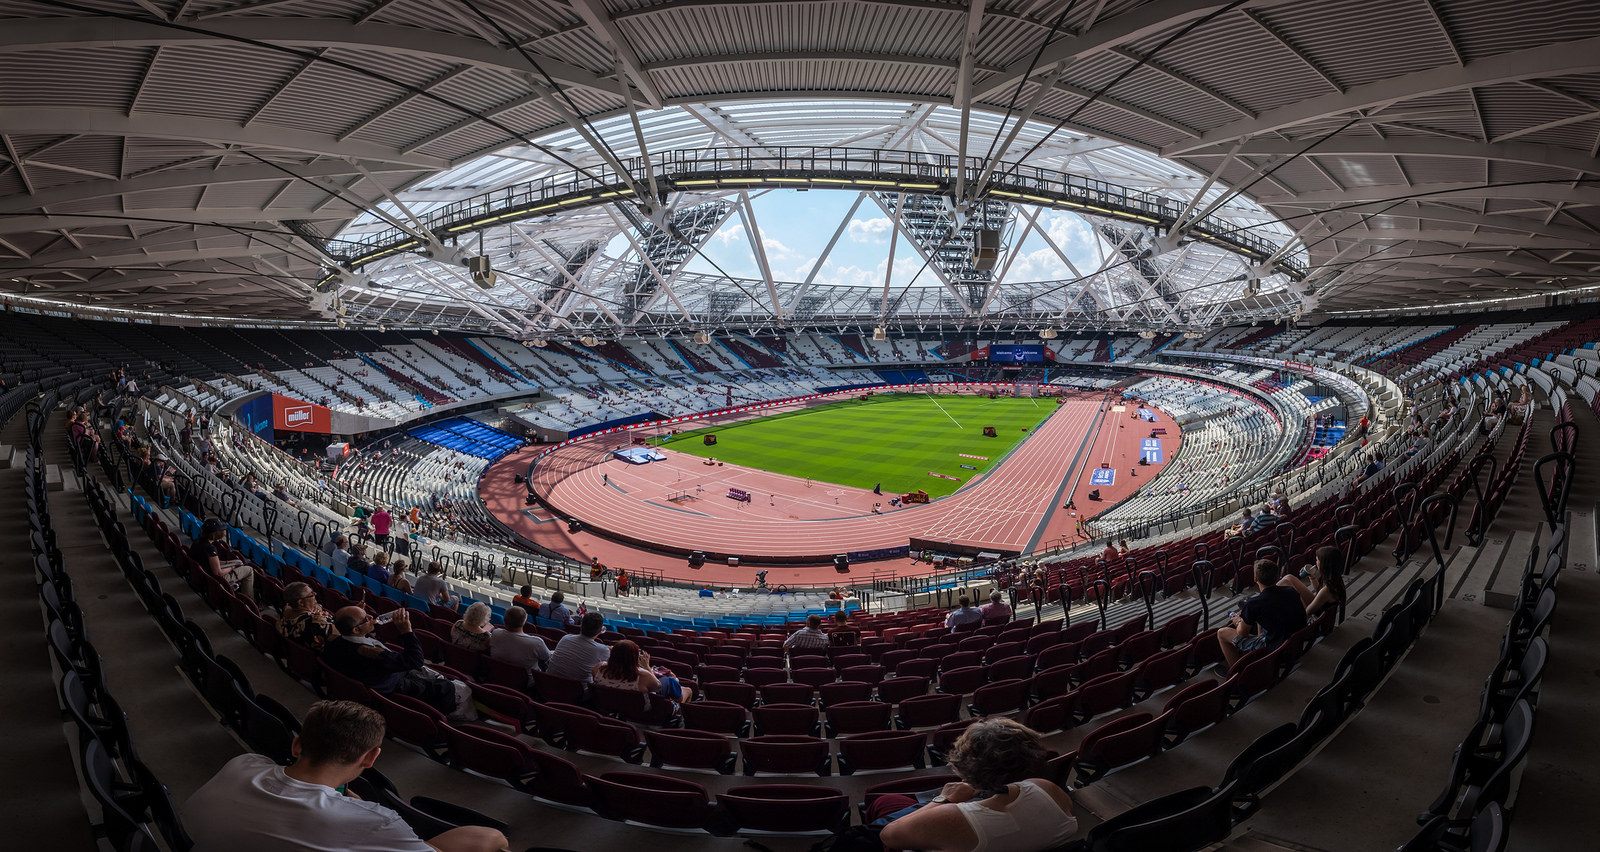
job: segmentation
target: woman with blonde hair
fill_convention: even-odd
[[[467,608],[462,618],[453,625],[450,632],[450,640],[452,644],[476,652],[485,653],[489,652],[491,627],[490,622],[490,610],[487,604],[477,601]]]
[[[993,718],[974,723],[961,735],[949,755],[949,765],[962,780],[945,785],[940,794],[925,805],[887,824],[879,836],[887,849],[927,852],[1037,852],[1059,846],[1078,832],[1069,795],[1056,784],[1041,777],[1047,755],[1039,734],[1011,719]]]

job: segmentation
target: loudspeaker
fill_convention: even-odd
[[[833,561],[836,572],[843,574],[850,572],[848,555],[844,554],[839,554],[834,557]]]
[[[974,269],[980,271],[989,271],[994,269],[1000,249],[1001,233],[996,229],[979,229],[974,233],[975,238],[972,264]]]
[[[569,519],[567,524],[569,533],[574,533],[582,531],[583,527],[583,523],[579,520],[574,518],[575,519]]]
[[[688,558],[688,566],[692,569],[699,569],[703,567],[706,558],[704,553],[699,551],[693,551]]]
[[[520,485],[525,484],[526,480],[525,476],[520,474],[514,474],[514,483]]]

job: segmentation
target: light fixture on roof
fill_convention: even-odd
[[[711,342],[711,336],[709,332],[702,330],[695,332],[692,336],[693,342],[698,345],[709,345]]]
[[[1153,340],[1157,335],[1156,331],[1149,329],[1144,329],[1138,332],[1139,337],[1146,340]]]
[[[482,289],[488,290],[494,288],[497,278],[495,271],[494,273],[489,257],[480,255],[467,258],[466,265],[471,274],[472,281]]]
[[[887,332],[884,327],[880,326],[873,329],[872,338],[875,342],[885,342],[888,338]]]
[[[1052,327],[1045,327],[1039,331],[1039,337],[1044,340],[1052,340],[1057,338],[1058,334],[1056,329]]]
[[[1192,340],[1200,338],[1202,333],[1194,330],[1184,331],[1183,336],[1185,340]]]
[[[597,346],[600,342],[599,338],[591,334],[580,337],[580,343],[587,347],[592,347]]]
[[[537,348],[546,348],[549,344],[549,340],[544,337],[540,336],[531,338],[526,342],[530,347]]]

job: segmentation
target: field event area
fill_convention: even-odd
[[[1057,408],[1053,399],[896,393],[876,395],[727,426],[684,432],[663,444],[675,451],[812,480],[866,489],[881,485],[885,494],[923,490],[935,498],[947,495],[993,467]],[[702,442],[705,434],[715,434],[718,442],[709,446]],[[984,437],[984,427],[994,426],[997,437]]]

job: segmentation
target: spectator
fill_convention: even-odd
[[[413,593],[422,598],[432,605],[440,605],[448,608],[453,606],[453,601],[443,574],[443,567],[436,561],[430,561],[427,566],[425,574],[417,579],[413,585]]]
[[[1264,531],[1269,531],[1280,522],[1280,518],[1272,512],[1269,505],[1265,505],[1244,524],[1244,532],[1247,536]]]
[[[376,711],[351,701],[318,701],[311,706],[291,747],[296,761],[286,768],[259,754],[236,756],[188,799],[183,809],[184,826],[198,850],[225,849],[235,852],[289,849],[338,849],[359,852],[429,852],[489,852],[508,848],[507,838],[495,829],[477,826],[457,827],[423,840],[395,811],[340,792],[379,758],[385,729],[384,720]]]
[[[981,623],[983,619],[983,614],[979,609],[972,607],[970,598],[963,596],[958,599],[958,608],[948,614],[944,625],[953,632],[964,625]]]
[[[850,627],[847,612],[841,607],[832,614],[832,628],[828,634],[830,647],[853,647],[860,644],[860,632]]]
[[[629,640],[621,640],[611,646],[607,660],[591,667],[592,683],[622,689],[635,690],[646,695],[657,694],[676,703],[692,702],[692,689],[681,685],[677,678],[669,673],[660,676],[653,670],[648,653],[641,650],[636,643]],[[645,698],[645,708],[649,709],[648,698]]]
[[[335,537],[332,542],[333,546],[329,554],[330,565],[335,572],[343,573],[346,569],[350,555],[348,549],[348,538],[342,534]]]
[[[1122,558],[1126,558],[1129,551],[1128,545],[1125,539],[1118,541],[1118,556]]]
[[[346,564],[346,575],[358,577],[367,575],[370,563],[367,558],[365,545],[357,544],[350,547],[349,554]]]
[[[1277,646],[1306,624],[1306,611],[1295,588],[1278,585],[1280,569],[1275,561],[1265,559],[1255,561],[1254,576],[1259,593],[1246,601],[1232,618],[1230,626],[1219,629],[1217,634],[1227,666],[1230,670],[1244,654],[1260,649],[1269,649]]]
[[[786,650],[800,648],[826,648],[831,644],[828,636],[822,629],[822,618],[816,614],[808,616],[805,626],[797,630],[783,641],[783,646]]]
[[[616,593],[620,596],[629,594],[630,577],[625,569],[619,567],[615,579],[615,585]]]
[[[889,822],[879,836],[885,847],[893,849],[945,850],[1003,849],[1007,852],[1037,852],[1062,846],[1078,831],[1069,794],[1042,776],[1047,754],[1036,732],[1011,719],[993,718],[976,722],[964,731],[950,752],[949,765],[961,780],[947,784],[928,804]],[[902,810],[915,804],[909,797],[898,796],[876,803],[870,818],[897,806]]]
[[[413,593],[412,584],[405,574],[409,564],[406,559],[397,557],[393,563],[389,585],[401,592],[407,594]]]
[[[597,612],[589,612],[582,618],[579,633],[563,636],[558,642],[547,664],[547,672],[558,677],[587,682],[591,680],[593,667],[609,660],[609,649],[596,639],[603,628],[603,617]]]
[[[380,551],[373,555],[371,562],[368,566],[366,572],[368,576],[382,584],[389,585],[392,575],[388,564],[389,558],[387,553]]]
[[[490,658],[519,665],[531,673],[536,668],[543,668],[551,659],[551,652],[543,637],[525,632],[525,626],[530,613],[520,606],[513,606],[505,613],[503,628],[489,634]]]
[[[380,505],[372,515],[370,521],[374,541],[380,548],[387,547],[389,542],[392,523],[392,517],[387,508]]]
[[[322,608],[310,586],[303,582],[294,582],[285,586],[282,593],[284,605],[277,623],[277,630],[284,638],[294,641],[320,652],[328,640],[336,634],[331,616]]]
[[[558,590],[552,593],[549,600],[538,609],[540,617],[553,621],[563,626],[571,624],[573,620],[572,612],[564,604],[564,593]]]
[[[482,602],[476,602],[467,608],[462,618],[453,624],[450,633],[450,640],[452,644],[474,652],[484,653],[490,650],[490,607]]]
[[[253,600],[254,596],[254,571],[250,565],[238,559],[223,559],[221,552],[226,540],[226,527],[219,519],[211,518],[204,522],[199,537],[192,542],[189,554],[204,570],[217,579],[233,584],[239,593]]]
[[[426,669],[421,645],[411,628],[408,611],[403,609],[394,611],[391,623],[397,630],[401,651],[390,650],[384,643],[371,636],[376,626],[375,618],[360,606],[346,606],[334,614],[334,623],[339,636],[326,644],[322,658],[335,672],[358,681],[382,694],[400,694],[418,698],[458,721],[471,721],[477,717],[471,703],[471,691],[466,685],[438,675]]]
[[[519,593],[513,597],[512,604],[514,608],[522,608],[529,617],[536,615],[540,606],[539,600],[532,595],[532,585],[524,585],[519,588]]]
[[[1346,590],[1342,572],[1343,554],[1339,549],[1325,545],[1316,551],[1314,563],[1307,570],[1307,581],[1302,581],[1298,576],[1284,575],[1277,584],[1295,589],[1305,608],[1308,619],[1316,617],[1329,608],[1341,606],[1346,601]]]
[[[1013,616],[1013,611],[1011,606],[1005,602],[1003,593],[997,590],[991,593],[988,603],[979,608],[985,623],[998,623],[1009,622]]]
[[[1369,463],[1364,469],[1361,478],[1363,480],[1370,478],[1384,468],[1384,460],[1381,452],[1374,452]]]
[[[1109,565],[1116,562],[1119,558],[1120,554],[1113,542],[1108,540],[1107,544],[1101,553],[1099,557]]]
[[[1249,507],[1245,507],[1241,509],[1240,520],[1234,525],[1228,528],[1224,532],[1225,538],[1230,538],[1241,535],[1247,535],[1252,521],[1253,513]]]

